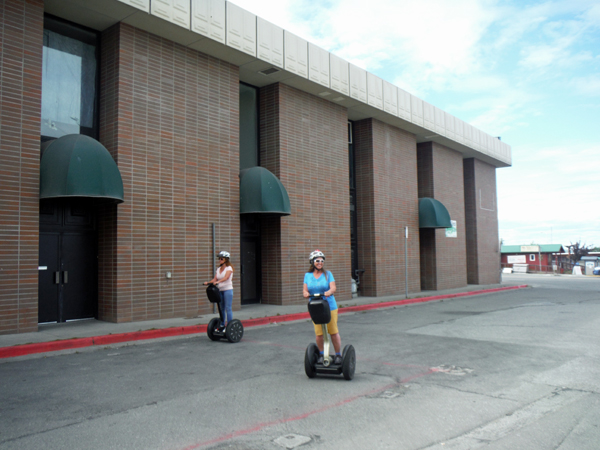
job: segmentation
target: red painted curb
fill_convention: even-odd
[[[80,338],[47,342],[28,344],[0,348],[0,358],[7,358],[32,354],[57,351],[61,350],[88,347],[94,345],[93,338],[89,337],[90,338]]]
[[[0,359],[27,355],[94,346],[108,345],[118,343],[194,334],[206,333],[207,325],[194,325],[192,326],[167,328],[98,336],[94,337],[70,339],[38,343],[18,345],[0,348]],[[515,286],[426,297],[408,299],[354,306],[339,308],[339,314],[399,306],[467,296],[525,288],[529,285]],[[243,320],[244,327],[252,327],[284,322],[310,319],[309,312],[298,313]]]

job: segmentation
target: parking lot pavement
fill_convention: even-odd
[[[569,278],[529,278],[533,287],[431,301],[409,306],[402,305],[352,311],[339,316],[342,345],[352,344],[357,350],[356,375],[351,382],[339,377],[306,377],[303,362],[306,346],[315,340],[310,321],[306,319],[249,328],[240,343],[211,342],[206,335],[198,335],[88,348],[85,352],[24,359],[8,357],[0,365],[0,448],[6,450],[27,448],[64,449],[92,448],[97,449],[191,450],[195,449],[280,450],[284,448],[402,449],[407,450],[480,449],[595,450],[600,439],[600,304],[598,281],[574,282]]]

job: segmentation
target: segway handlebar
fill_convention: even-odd
[[[308,307],[309,313],[312,319],[315,324],[326,324],[330,322],[331,318],[330,308],[329,303],[322,294],[316,294],[309,297]]]
[[[218,287],[214,284],[213,283],[209,283],[206,290],[207,296],[210,302],[219,304],[220,302],[220,296]]]

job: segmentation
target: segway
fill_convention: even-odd
[[[318,294],[310,297],[308,308],[310,315],[314,323],[321,326],[323,331],[324,347],[324,357],[322,365],[317,362],[320,355],[318,347],[314,342],[307,347],[305,355],[305,369],[306,375],[310,378],[314,378],[317,374],[336,375],[342,374],[346,380],[352,380],[354,376],[356,364],[355,348],[351,345],[346,345],[343,350],[341,364],[334,364],[334,358],[329,354],[329,350],[331,343],[331,339],[327,329],[327,325],[331,319],[331,314],[328,301],[322,295]]]
[[[218,287],[213,284],[209,284],[206,290],[208,298],[211,303],[216,303],[219,311],[219,318],[213,318],[209,323],[207,327],[207,334],[209,338],[214,341],[225,339],[232,343],[236,343],[240,341],[244,333],[244,329],[241,321],[234,319],[229,322],[226,327],[222,327],[219,325],[225,321],[224,312],[221,307],[220,295]]]

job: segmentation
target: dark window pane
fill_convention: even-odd
[[[240,154],[239,158],[240,166],[240,170],[257,166],[259,165],[258,132],[258,96],[257,89],[247,85],[240,84],[240,131],[239,138]]]
[[[49,137],[60,137],[67,134],[85,134],[82,129],[94,129],[97,67],[95,46],[63,35],[45,28],[44,37],[42,80],[42,116],[41,135]]]

